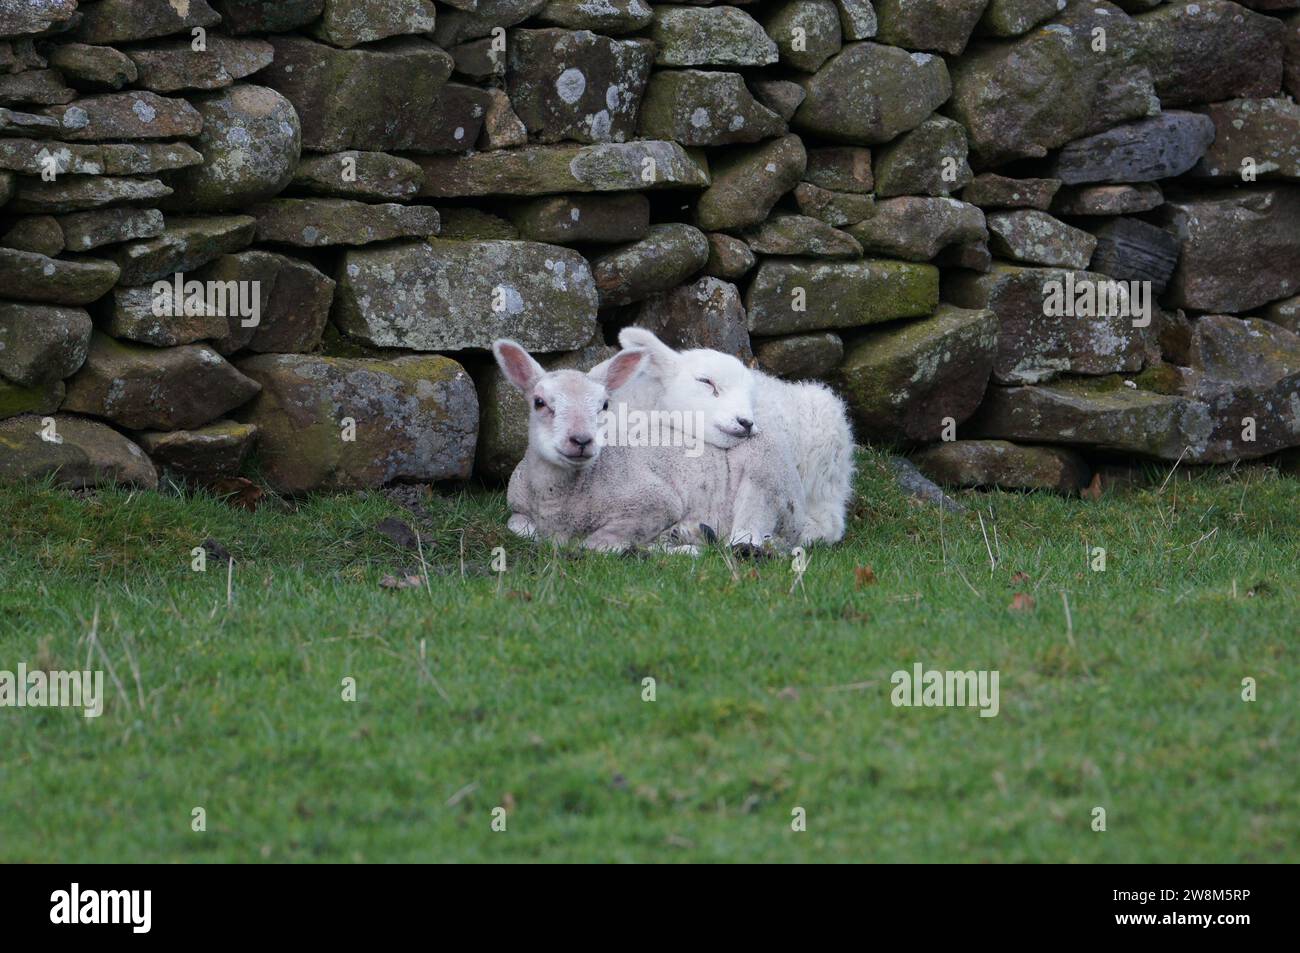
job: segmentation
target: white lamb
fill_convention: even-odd
[[[854,445],[846,408],[842,400],[823,385],[812,382],[789,383],[749,368],[730,355],[705,348],[676,352],[648,330],[629,326],[619,334],[622,347],[649,352],[649,366],[618,397],[630,409],[657,409],[689,415],[701,414],[706,422],[703,439],[711,445],[725,450],[746,444],[753,455],[761,446],[766,453],[788,452],[793,458],[801,481],[805,508],[805,525],[799,542],[839,542],[843,537],[854,472]]]
[[[786,551],[798,542],[804,521],[800,481],[792,459],[764,453],[751,456],[743,446],[727,454],[713,447],[607,445],[609,395],[639,375],[649,357],[643,350],[627,349],[587,374],[572,370],[545,371],[518,343],[498,339],[492,351],[504,375],[530,401],[529,448],[510,478],[507,497],[512,512],[507,526],[520,536],[579,542],[596,550],[620,550],[637,545],[654,545],[674,551],[691,552],[712,533],[727,540],[743,554],[752,554],[767,543]]]

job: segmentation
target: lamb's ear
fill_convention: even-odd
[[[614,392],[625,385],[639,374],[648,361],[648,354],[643,349],[629,349],[621,351],[609,360],[608,364],[601,375],[604,385],[608,392]]]
[[[619,335],[619,343],[624,349],[645,351],[649,358],[649,372],[656,375],[665,380],[675,368],[678,360],[678,354],[649,330],[634,326],[623,328]]]
[[[519,345],[508,339],[499,339],[492,344],[492,352],[501,370],[510,383],[526,395],[531,394],[534,385],[545,373],[544,368]]]

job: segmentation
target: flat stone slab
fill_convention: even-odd
[[[256,240],[305,247],[320,247],[336,245],[363,245],[375,242],[406,238],[426,237],[438,234],[440,223],[438,212],[432,206],[409,206],[393,203],[373,205],[346,199],[319,198],[315,199],[276,199],[249,210],[257,220]]]
[[[1154,117],[1126,124],[1066,144],[1057,154],[1052,175],[1068,185],[1087,183],[1121,183],[1144,182],[1176,177],[1191,169],[1205,153],[1215,138],[1215,125],[1212,119],[1200,113],[1168,111]]]
[[[676,143],[648,140],[625,143],[607,143],[584,146],[576,145],[533,146],[458,156],[429,156],[416,159],[425,172],[425,183],[419,195],[436,198],[508,195],[530,196],[570,192],[632,191],[661,188],[705,188],[710,182],[708,167],[702,156],[692,155]]]
[[[998,440],[955,440],[930,447],[913,455],[912,460],[925,475],[942,485],[969,488],[981,487],[1023,490],[1046,490],[1074,496],[1087,483],[1089,467],[1077,452],[1061,447],[1026,446]]]
[[[596,332],[597,291],[589,264],[578,252],[556,246],[520,241],[457,241],[436,239],[429,241],[346,251],[337,279],[334,320],[344,332],[368,345],[430,351],[488,348],[496,338],[510,337],[531,351],[552,352],[583,347]]]
[[[751,334],[770,335],[850,327],[931,314],[938,303],[938,269],[930,265],[875,259],[847,262],[809,261],[798,259],[765,259],[759,266],[744,297]]]
[[[98,422],[64,414],[53,416],[53,439],[45,439],[50,432],[43,416],[23,415],[0,420],[0,483],[13,483],[51,479],[57,485],[75,489],[112,485],[131,485],[147,489],[157,489],[157,474],[153,465],[139,447],[112,428]]]

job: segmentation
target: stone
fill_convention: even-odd
[[[488,37],[469,41],[450,48],[447,52],[453,57],[454,71],[477,82],[502,79],[506,76],[507,62],[506,50],[498,49],[495,41]]]
[[[1300,291],[1300,186],[1278,186],[1247,191],[1168,200],[1152,214],[1182,243],[1181,258],[1166,293],[1168,306],[1220,313],[1240,313]]]
[[[1046,490],[1073,496],[1087,484],[1090,472],[1086,462],[1076,451],[1058,447],[1026,446],[998,440],[956,440],[935,445],[913,455],[912,460],[926,476],[942,485],[958,487],[979,487],[1021,490]]]
[[[805,261],[796,259],[766,259],[760,264],[746,293],[745,304],[751,335],[769,335],[853,327],[932,313],[938,303],[939,273],[934,266],[876,259],[848,262]]]
[[[960,425],[977,409],[985,392],[997,347],[997,319],[988,310],[967,310],[944,304],[929,318],[865,332],[846,346],[845,358],[835,376],[838,389],[848,405],[858,438],[927,442],[939,439],[950,419]]]
[[[807,96],[793,119],[795,129],[840,142],[865,144],[884,143],[919,125],[953,93],[944,59],[927,53],[908,53],[901,49],[870,42],[848,44],[815,74],[802,80]],[[845,108],[845,103],[854,103],[856,108]]]
[[[233,34],[260,33],[279,33],[305,26],[322,14],[325,0],[211,0],[211,4],[221,15],[223,28]]]
[[[786,123],[790,121],[806,96],[803,87],[797,83],[785,80],[767,79],[755,79],[750,82],[750,87],[758,103],[775,113]]]
[[[560,195],[514,204],[507,211],[519,237],[532,241],[556,244],[596,243],[605,244],[636,241],[646,237],[649,227],[650,205],[645,196],[637,193],[608,195]]]
[[[999,37],[1012,37],[1019,36],[1055,16],[1066,4],[1060,0],[990,0],[978,21],[979,33]]]
[[[1166,367],[1173,387],[1159,392],[1133,381],[1116,378],[1064,379],[1047,386],[991,387],[977,415],[969,423],[965,433],[975,436],[1035,442],[1055,442],[1195,464],[1222,462],[1265,455],[1295,443],[1300,426],[1284,395],[1294,395],[1298,382],[1297,374],[1282,375],[1267,389],[1200,378],[1196,373]],[[1258,423],[1255,442],[1242,441],[1242,416],[1255,416]]]
[[[749,143],[784,134],[786,127],[781,116],[756,102],[738,73],[695,70],[659,70],[651,76],[639,114],[639,134],[648,138],[674,140],[686,146],[694,147]]]
[[[0,11],[0,38],[44,33],[48,31],[55,32],[75,22],[78,4],[73,0],[29,0],[19,3],[7,3]]]
[[[82,309],[4,302],[0,302],[0,375],[15,383],[32,388],[39,388],[71,376],[85,361],[92,329],[91,317]]]
[[[536,17],[540,22],[576,30],[588,30],[607,35],[619,35],[638,31],[649,25],[653,18],[653,8],[643,0],[605,0],[599,3],[593,3],[588,0],[549,0]]]
[[[636,324],[650,330],[671,347],[678,350],[706,348],[723,352],[747,362],[752,356],[745,312],[739,290],[734,284],[707,275],[689,284],[680,285],[668,291],[654,294],[647,298],[640,309]]]
[[[807,150],[807,160],[804,178],[810,183],[826,190],[853,193],[871,193],[874,189],[871,150],[859,147],[821,147]]]
[[[325,0],[322,18],[311,25],[308,32],[317,38],[338,47],[348,48],[394,36],[429,33],[435,29],[436,12],[433,0]]]
[[[40,69],[50,64],[36,51],[34,38],[26,36],[15,39],[0,39],[0,71],[7,73],[19,72],[26,69]]]
[[[1284,66],[1283,89],[1294,98],[1300,96],[1300,13],[1294,13],[1284,19],[1283,52]]]
[[[795,203],[800,213],[836,227],[856,224],[874,215],[874,197],[870,195],[826,190],[807,182],[800,182],[793,191]]]
[[[140,430],[193,429],[217,419],[254,396],[260,387],[208,347],[201,345],[155,348],[116,341],[101,332],[94,332],[85,364],[68,383],[63,410],[101,417],[126,428]]]
[[[1068,267],[1080,269],[1088,268],[1097,240],[1087,232],[1065,224],[1047,213],[1032,208],[990,212],[986,217],[990,250],[994,255],[1030,264]]]
[[[129,49],[127,53],[137,72],[136,83],[144,89],[163,94],[192,90],[219,90],[266,67],[273,61],[274,51],[270,44],[262,40],[229,38],[214,34],[206,39],[206,50],[194,51],[191,39],[170,40],[150,47]]]
[[[477,392],[480,405],[479,436],[474,470],[481,479],[505,482],[522,459],[528,446],[529,417],[528,404],[511,383],[507,382],[494,361],[484,362],[476,377]],[[579,350],[559,355],[542,356],[538,360],[547,371],[570,369],[585,372],[616,354],[617,349],[599,344],[591,344]]]
[[[881,42],[908,49],[937,52],[954,55],[962,53],[989,0],[883,0],[875,0],[874,6],[878,23],[876,37]]]
[[[802,72],[815,73],[829,57],[840,51],[842,35],[838,9],[831,0],[784,0],[762,23],[764,30],[778,47],[780,62]]]
[[[903,195],[947,196],[970,182],[973,176],[967,161],[967,145],[965,131],[958,122],[939,116],[932,116],[913,129],[889,143],[877,148],[874,159],[875,193],[880,198]]]
[[[246,215],[229,216],[177,217],[167,218],[164,232],[156,237],[128,243],[115,248],[113,259],[121,269],[120,282],[127,285],[142,285],[194,269],[224,254],[243,249],[253,240],[257,219]]]
[[[1175,177],[1191,169],[1205,152],[1215,137],[1215,124],[1207,117],[1198,113],[1169,111],[1152,118],[1126,124],[1067,144],[1058,152],[1052,175],[1067,185],[1097,182],[1143,182]]]
[[[755,340],[753,347],[759,366],[765,372],[787,380],[823,379],[829,377],[842,360],[844,352],[843,341],[838,334],[828,331]]]
[[[708,243],[702,231],[685,224],[672,223],[650,226],[645,238],[605,253],[591,262],[591,268],[601,307],[629,304],[678,285],[703,267],[708,258]]]
[[[49,50],[49,65],[59,70],[67,82],[76,87],[94,90],[118,90],[137,81],[138,73],[134,63],[126,54],[108,46],[97,46],[79,43],[60,43]]]
[[[849,234],[832,227],[815,218],[799,215],[779,214],[770,217],[760,224],[742,232],[742,237],[753,251],[762,255],[787,256],[833,259],[861,259],[863,252],[861,245]]]
[[[778,47],[751,16],[735,7],[655,6],[650,35],[656,47],[656,64],[663,66],[763,66],[778,62]]]
[[[1275,95],[1280,89],[1282,74],[1282,24],[1270,17],[1252,12],[1228,0],[1199,0],[1195,3],[1165,5],[1134,18],[1139,28],[1139,38],[1163,108],[1219,101],[1239,97],[1259,98]]]
[[[51,257],[59,255],[65,248],[64,235],[57,219],[50,215],[22,216],[6,233],[0,243],[5,247],[32,252]]]
[[[346,251],[338,276],[333,320],[345,333],[371,346],[431,350],[487,349],[498,337],[509,337],[530,351],[551,352],[573,349],[588,343],[596,330],[597,291],[585,258],[571,250],[539,243],[512,241],[434,241],[398,244]]]
[[[218,420],[199,428],[169,432],[147,431],[136,434],[136,438],[142,448],[157,465],[188,477],[207,479],[236,476],[255,443],[259,431],[257,425],[228,420]]]
[[[806,156],[801,140],[796,136],[787,136],[755,146],[738,148],[714,161],[712,183],[699,199],[696,208],[696,220],[700,228],[707,230],[728,230],[757,224],[765,219],[778,199],[798,183],[804,172]]]
[[[985,209],[1000,209],[1025,208],[1047,210],[1061,185],[1060,180],[1044,178],[1012,178],[993,173],[983,173],[974,177],[962,191],[961,200]]]
[[[140,343],[156,347],[170,347],[208,340],[214,341],[224,336],[227,330],[227,318],[205,309],[195,313],[166,314],[158,312],[155,307],[159,299],[152,285],[134,287],[117,287],[113,289],[111,307],[107,319],[101,326],[113,339]]]
[[[477,4],[470,3],[464,9],[440,10],[433,37],[436,43],[445,49],[466,41],[491,35],[494,29],[510,27],[522,22],[540,11],[546,4],[546,0],[478,0]]]
[[[48,137],[60,134],[63,128],[60,120],[56,117],[20,112],[0,107],[0,136],[35,136]]]
[[[1242,180],[1248,174],[1266,180],[1275,178],[1300,179],[1300,106],[1288,98],[1269,99],[1238,99],[1205,107],[1205,112],[1213,124],[1214,134],[1212,143],[1189,173],[1195,177]]]
[[[1153,183],[1139,183],[1131,185],[1113,185],[1085,186],[1065,189],[1057,194],[1051,205],[1051,211],[1058,215],[1107,216],[1129,214],[1151,210],[1164,203],[1163,194],[1159,186]]]
[[[993,376],[1000,383],[1034,384],[1049,381],[1063,373],[1093,375],[1141,370],[1146,356],[1147,332],[1133,326],[1134,318],[1118,309],[1092,308],[1097,314],[1088,317],[1051,306],[1053,294],[1091,282],[1094,288],[1108,279],[1098,273],[994,264],[989,273],[951,272],[944,274],[943,299],[965,308],[986,310],[995,316],[998,328]],[[1074,286],[1067,284],[1072,274]]]
[[[139,447],[110,427],[98,422],[68,415],[60,414],[52,417],[57,440],[45,439],[48,432],[45,420],[39,416],[15,416],[0,422],[0,483],[36,482],[51,479],[55,485],[75,489],[117,485],[129,485],[150,490],[157,489],[157,475],[153,465]]]
[[[732,281],[739,279],[749,272],[756,263],[756,256],[744,241],[724,233],[713,232],[706,235],[709,245],[709,257],[703,269],[705,274],[725,280]]]
[[[1190,366],[1203,372],[1206,378],[1236,382],[1266,388],[1279,379],[1300,371],[1300,336],[1266,320],[1225,315],[1201,315],[1194,321],[1188,357]]]
[[[183,32],[188,33],[195,27],[211,28],[221,22],[221,16],[204,0],[98,0],[81,8],[82,19],[72,34],[73,39],[90,44],[113,44],[143,40]]]
[[[269,39],[275,49],[274,63],[258,75],[259,82],[276,90],[291,102],[300,119],[302,148],[315,151],[336,152],[348,149],[438,151],[445,147],[446,126],[464,129],[462,140],[467,149],[478,135],[467,135],[473,120],[473,104],[460,115],[448,115],[441,94],[452,69],[452,58],[437,46],[417,38],[393,38],[379,47],[342,50],[301,37],[275,35]],[[487,100],[479,91],[480,108]]]
[[[255,352],[297,353],[314,351],[319,347],[330,312],[336,283],[308,262],[289,256],[258,251],[243,254],[269,258],[274,269],[273,284],[266,304],[262,309],[261,319],[247,345],[248,349]]]
[[[0,284],[6,298],[73,306],[88,304],[105,294],[119,279],[119,267],[112,262],[88,258],[75,260],[59,259],[20,250],[0,247]]]
[[[557,193],[643,190],[647,188],[702,188],[709,184],[709,170],[702,159],[691,155],[675,143],[651,140],[616,144],[538,146],[458,156],[421,157],[417,160],[425,172],[425,183],[419,195],[435,198],[510,195],[534,196]],[[649,182],[642,175],[652,175]]]
[[[258,250],[250,250],[221,255],[194,271],[187,279],[202,282],[212,295],[219,289],[226,289],[226,300],[235,304],[212,308],[216,319],[209,333],[213,349],[223,356],[228,357],[248,347],[261,327],[271,322],[272,296],[280,272],[282,256]],[[310,341],[319,345],[319,336]]]
[[[1149,281],[1155,294],[1162,294],[1177,264],[1180,248],[1178,239],[1167,231],[1136,218],[1117,217],[1108,220],[1092,230],[1096,240],[1096,248],[1091,261],[1091,269],[1122,281]]]
[[[1300,334],[1300,295],[1271,303],[1264,310],[1262,314],[1263,318],[1276,324],[1295,334]]]
[[[406,200],[416,196],[424,180],[424,173],[418,163],[385,153],[350,150],[337,153],[304,155],[297,165],[291,183],[294,189],[317,195],[373,201]]]
[[[57,219],[66,247],[69,251],[82,252],[106,245],[157,237],[165,230],[163,214],[156,209],[112,208],[75,213],[61,216]]]
[[[9,105],[17,104],[46,105],[66,104],[76,97],[76,91],[66,86],[60,73],[55,70],[46,69],[42,70],[32,70],[10,75],[0,75],[0,102]]]
[[[878,24],[874,8],[870,0],[835,0],[840,17],[843,38],[850,41],[868,39],[876,35]]]
[[[53,165],[48,167],[58,176],[70,174],[100,176],[140,175],[172,170],[202,163],[202,155],[185,143],[112,143],[102,144],[70,143],[22,138],[0,139],[0,167],[32,176],[40,176],[47,171],[47,159],[53,158]],[[47,186],[58,186],[57,178],[55,182],[41,182]]]
[[[44,415],[53,413],[59,409],[65,394],[65,385],[61,380],[37,387],[31,387],[10,383],[0,377],[0,421],[22,414],[33,414]]]
[[[528,129],[513,109],[509,98],[503,90],[490,88],[486,91],[489,98],[480,135],[480,148],[489,149],[513,148],[526,145],[528,141]]]
[[[847,231],[860,242],[867,253],[877,253],[912,261],[929,261],[948,245],[984,241],[988,238],[984,214],[976,207],[954,199],[905,196],[876,202],[874,214],[862,222],[848,227]]]
[[[1087,136],[1103,132],[1127,121],[1158,116],[1161,112],[1161,106],[1150,71],[1145,65],[1112,66],[1111,72],[1103,75],[1096,88],[1091,112],[1088,120],[1080,131],[1080,135]]]
[[[1048,151],[1083,135],[1091,120],[1098,85],[1107,75],[1105,58],[1091,53],[1090,36],[1063,25],[1053,25],[1004,43],[977,45],[952,62],[952,95],[944,112],[966,128],[973,167],[982,169],[1015,159],[1045,157]]]
[[[206,159],[202,165],[183,170],[171,178],[174,193],[163,206],[194,213],[235,209],[260,202],[280,193],[291,181],[301,153],[301,132],[298,117],[290,101],[274,90],[263,86],[241,84],[198,100],[196,106],[203,119],[203,132],[196,144]]]
[[[12,205],[14,211],[33,213],[60,213],[91,209],[131,202],[151,202],[164,198],[172,193],[172,189],[156,179],[141,179],[104,176],[77,176],[73,175],[48,181],[35,179],[24,180],[17,190]]]
[[[567,140],[582,142],[622,142],[634,137],[637,125],[637,111],[648,82],[655,46],[645,39],[616,40],[586,31],[518,29],[511,34],[507,87],[512,108],[527,128],[531,138],[544,144]]]
[[[48,107],[42,112],[61,123],[60,137],[73,142],[100,140],[140,140],[198,136],[202,130],[203,118],[197,110],[183,99],[165,97],[146,91],[127,91],[86,96],[70,104]]]
[[[378,360],[285,354],[257,356],[240,361],[240,370],[261,385],[261,394],[238,416],[258,428],[259,461],[264,478],[278,492],[296,494],[316,490],[360,489],[400,481],[426,482],[467,479],[471,473],[478,430],[479,409],[473,383],[459,363],[437,354]],[[341,439],[345,419],[352,421],[354,440]]]
[[[329,198],[289,199],[281,198],[253,207],[250,211],[257,221],[256,239],[261,242],[278,243],[310,248],[334,245],[359,245],[404,238],[421,238],[438,234],[440,225],[437,210],[429,206],[407,206],[395,203],[373,205],[351,200]]]

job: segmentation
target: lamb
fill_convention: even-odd
[[[493,354],[505,377],[530,401],[529,444],[524,458],[512,474],[506,496],[512,512],[507,527],[520,536],[579,542],[590,550],[617,551],[640,545],[652,545],[668,551],[693,553],[714,534],[725,539],[742,554],[751,555],[768,543],[786,551],[797,542],[804,519],[799,479],[792,458],[750,453],[743,446],[729,454],[703,444],[693,453],[688,448],[609,440],[609,395],[630,383],[642,370],[649,356],[640,349],[628,348],[587,374],[572,370],[545,371],[521,346],[504,338],[493,343]]]
[[[769,454],[788,453],[794,460],[802,486],[806,519],[800,543],[839,542],[844,536],[847,506],[851,497],[854,466],[854,444],[845,404],[825,386],[812,382],[790,383],[751,369],[729,355],[706,348],[676,352],[648,330],[629,326],[620,333],[620,345],[649,353],[649,367],[618,397],[629,408],[644,410],[655,408],[686,414],[703,414],[707,422],[703,438],[712,446],[726,450],[748,442],[752,449],[760,446]]]

